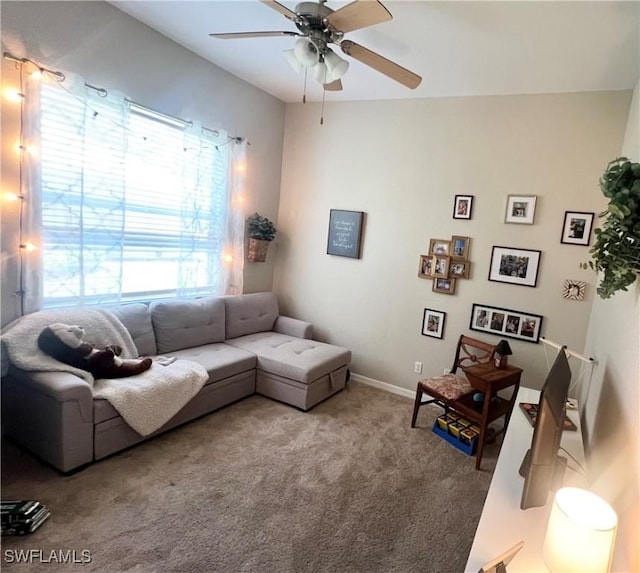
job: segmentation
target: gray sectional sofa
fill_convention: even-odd
[[[59,371],[27,372],[10,365],[8,374],[2,378],[2,431],[47,462],[63,472],[68,472],[100,459],[257,392],[306,411],[343,388],[346,384],[351,353],[348,349],[311,340],[312,324],[280,315],[276,295],[266,292],[242,295],[159,301],[147,305],[138,303],[109,308],[130,333],[140,356],[166,355],[198,363],[206,369],[209,378],[197,394],[170,420],[149,436],[141,436],[129,426],[107,400],[94,397],[91,385],[74,374]],[[65,312],[61,309],[59,322],[64,322]]]

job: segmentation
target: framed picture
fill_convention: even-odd
[[[451,244],[451,240],[437,239],[431,239],[429,245],[429,253],[433,255],[450,255]]]
[[[473,303],[469,329],[527,341],[527,342],[538,343],[540,336],[540,331],[543,317],[539,315],[530,313],[485,305],[477,304]]]
[[[355,258],[360,258],[360,251],[362,228],[364,212],[331,209],[330,212],[328,237],[327,248],[327,254]]]
[[[588,246],[590,242],[591,231],[595,213],[591,212],[586,212],[566,211],[565,214],[561,240],[561,243]]]
[[[433,255],[420,255],[420,260],[418,273],[418,277],[428,279],[433,278]]]
[[[435,277],[433,281],[433,285],[432,290],[434,292],[445,294],[453,295],[455,292],[456,279],[448,278],[439,278]]]
[[[536,196],[512,195],[508,195],[505,216],[505,222],[508,223],[529,224],[533,224],[535,211],[536,200]]]
[[[536,285],[541,251],[537,250],[520,249],[498,246],[493,246],[488,280],[492,281],[503,282],[517,285],[535,287]]]
[[[454,204],[453,215],[453,219],[471,219],[472,210],[474,195],[455,195]]]
[[[470,237],[460,236],[455,236],[455,235],[451,237],[451,251],[450,256],[454,259],[461,259],[463,260],[468,259],[470,241]]]
[[[443,335],[446,313],[444,312],[425,308],[423,317],[422,332],[423,335],[442,339]]]
[[[449,272],[449,278],[461,278],[468,279],[470,275],[471,262],[452,259],[450,263]]]
[[[449,276],[450,258],[449,256],[444,256],[434,255],[433,258],[433,269],[432,267],[433,277],[446,278]]]
[[[566,299],[573,300],[582,301],[584,298],[586,288],[586,284],[584,281],[568,280],[564,280],[562,297]]]

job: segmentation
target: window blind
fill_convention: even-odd
[[[40,160],[43,304],[44,308],[147,300],[164,297],[220,294],[228,199],[228,148],[217,133],[200,127],[167,120],[122,98],[101,95],[87,87],[82,97],[56,85],[42,84],[40,98]]]

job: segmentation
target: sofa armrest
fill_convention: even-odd
[[[26,372],[11,367],[10,374],[11,377],[20,383],[28,386],[32,389],[50,397],[58,402],[73,401],[79,402],[83,414],[88,420],[92,420],[93,396],[91,386],[84,380],[73,374],[66,372],[53,371],[49,372]]]
[[[313,327],[311,323],[285,316],[279,315],[272,330],[278,333],[305,339],[311,339],[313,335]]]
[[[72,374],[61,372],[25,372],[10,368],[10,375],[2,379],[2,422],[3,430],[16,441],[50,464],[62,471],[67,472],[93,461],[93,401],[92,390],[88,383]]]

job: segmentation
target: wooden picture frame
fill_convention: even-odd
[[[448,278],[449,274],[449,270],[451,258],[452,257],[440,255],[433,255],[432,272],[432,277],[436,278]]]
[[[493,246],[488,280],[492,281],[532,287],[536,287],[541,251],[537,250],[522,249],[499,246]]]
[[[430,239],[429,246],[429,254],[434,255],[450,255],[451,247],[451,241],[448,239]]]
[[[528,224],[533,224],[534,220],[536,202],[537,196],[533,195],[508,195],[505,213],[505,223]]]
[[[451,295],[455,294],[456,279],[450,278],[444,278],[434,277],[433,282],[432,291],[438,293]]]
[[[454,201],[453,214],[453,219],[463,219],[470,220],[472,217],[472,211],[474,196],[472,195],[455,195]]]
[[[424,310],[422,328],[422,335],[442,339],[443,337],[446,314],[445,312],[426,308]]]
[[[353,258],[360,258],[361,243],[364,212],[360,211],[355,211],[331,209],[330,211],[329,226],[327,244],[327,254]]]
[[[470,275],[471,262],[469,261],[460,260],[452,259],[450,263],[449,270],[449,277],[459,279],[468,279]]]
[[[507,569],[506,567],[520,550],[524,547],[524,541],[521,540],[513,546],[482,566],[478,573],[506,573]]]
[[[564,219],[561,239],[561,243],[585,246],[589,245],[593,223],[596,213],[590,212],[566,211]]]
[[[464,236],[460,236],[452,235],[450,243],[451,244],[450,249],[451,250],[450,255],[452,259],[461,260],[465,260],[469,258],[470,237]]]
[[[418,277],[426,279],[430,279],[433,278],[433,255],[420,255],[420,259],[418,273]]]
[[[543,319],[541,315],[486,305],[473,303],[469,327],[472,330],[493,334],[503,337],[508,337],[538,344]]]

